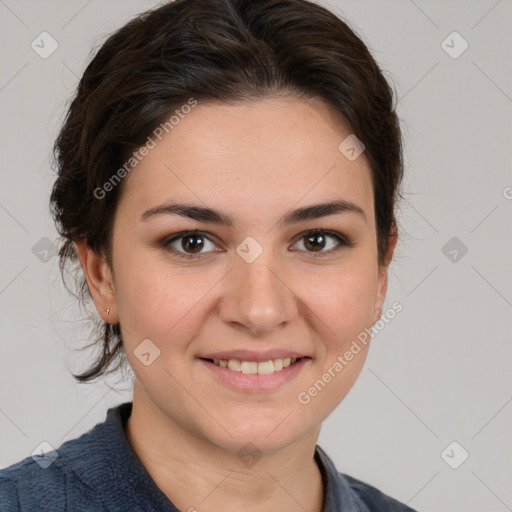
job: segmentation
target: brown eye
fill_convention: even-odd
[[[321,230],[316,230],[305,233],[297,243],[301,242],[304,247],[306,252],[315,253],[314,256],[322,256],[325,254],[330,254],[342,248],[344,246],[351,247],[355,245],[340,234],[336,232]]]
[[[304,246],[309,250],[315,251],[319,251],[326,247],[326,239],[325,235],[321,234],[313,234],[307,235],[304,239]]]
[[[199,252],[204,246],[204,242],[201,235],[187,235],[186,237],[182,237],[181,247],[187,252],[188,251],[195,253]]]
[[[199,257],[212,251],[215,247],[215,245],[209,237],[200,232],[183,232],[166,239],[161,242],[162,247],[178,257],[185,258],[190,258]],[[208,244],[212,245],[210,250],[202,251],[204,248],[209,249]]]

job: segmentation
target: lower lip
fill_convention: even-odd
[[[290,381],[309,363],[310,359],[304,357],[287,367],[279,371],[268,374],[245,374],[241,372],[233,371],[225,367],[221,367],[203,359],[198,359],[212,374],[222,382],[237,390],[248,392],[257,392],[274,390],[285,383]]]

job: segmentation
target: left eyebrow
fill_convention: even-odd
[[[233,227],[236,223],[233,217],[223,212],[211,208],[187,203],[172,202],[168,202],[146,210],[141,216],[140,221],[142,222],[159,215],[177,215],[199,221],[223,225]],[[278,222],[282,225],[286,226],[319,218],[336,214],[351,213],[358,215],[366,222],[366,216],[364,210],[356,204],[346,200],[340,199],[335,201],[307,206],[293,210],[284,214]]]

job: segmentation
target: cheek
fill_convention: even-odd
[[[322,322],[327,335],[325,339],[330,341],[331,348],[340,349],[358,335],[362,331],[372,325],[374,300],[376,295],[376,267],[361,262],[334,269],[327,275],[315,276],[314,280],[309,278],[301,279],[303,290],[302,295],[307,303]]]
[[[300,409],[305,414],[323,421],[348,393],[357,379],[363,367],[368,351],[371,338],[369,334],[373,315],[373,303],[376,291],[376,278],[366,265],[362,264],[345,268],[316,280],[317,286],[309,288],[306,304],[315,313],[310,317],[315,323],[313,328],[318,336],[318,365],[312,378],[306,382],[297,397]]]
[[[178,351],[192,338],[201,325],[200,320],[204,314],[207,294],[215,285],[221,276],[212,270],[191,271],[174,267],[164,261],[147,258],[142,261],[135,255],[118,262],[119,271],[116,271],[116,296],[120,321],[123,328],[124,342],[126,347],[133,350],[141,341],[147,338],[155,341],[166,353]],[[172,344],[166,343],[172,339]]]
[[[143,259],[133,252],[120,259],[114,263],[116,271],[116,294],[117,306],[124,337],[125,346],[139,343],[146,338],[159,338],[159,334],[177,322],[179,317],[184,294],[188,291],[179,281],[179,277],[174,273],[173,277],[166,268],[147,259]],[[164,308],[168,304],[173,304],[171,308]]]

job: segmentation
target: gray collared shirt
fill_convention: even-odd
[[[126,438],[124,427],[131,412],[131,401],[108,410],[106,420],[79,437],[64,443],[55,451],[35,458],[29,457],[0,471],[0,509],[4,512],[62,511],[85,512],[139,512],[179,512],[157,486],[140,462]],[[323,450],[317,445],[314,457],[321,471],[324,483],[324,512],[416,512],[410,508],[385,495],[373,487],[338,472],[333,463]],[[192,502],[186,512],[193,512],[195,508]]]

